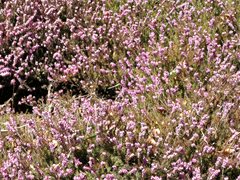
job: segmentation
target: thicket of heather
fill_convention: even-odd
[[[57,179],[71,179],[75,180],[96,179],[112,180],[117,179],[147,179],[156,180],[160,179],[227,180],[240,179],[240,0],[70,0],[0,0],[0,179],[42,179],[46,180]]]

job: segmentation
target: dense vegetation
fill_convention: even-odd
[[[0,0],[0,156],[0,179],[107,179],[195,179],[240,179],[240,23],[240,0],[87,0]]]

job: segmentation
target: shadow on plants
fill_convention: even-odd
[[[115,100],[117,96],[117,91],[116,93],[117,89],[115,87],[113,88],[98,86],[96,90],[96,94],[99,98],[108,99]]]

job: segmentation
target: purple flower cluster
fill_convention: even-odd
[[[14,0],[12,1],[0,1],[0,159],[0,179],[72,179],[76,180],[93,179],[179,179],[240,179],[240,60],[240,21],[239,4],[237,0],[176,1],[166,0],[161,1],[133,0],[76,0],[42,1]],[[31,109],[31,113],[18,113],[22,105]]]

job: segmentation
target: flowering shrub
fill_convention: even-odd
[[[166,0],[161,1],[133,0],[76,0],[42,1],[14,0],[12,1],[0,1],[0,131],[0,179],[7,179],[128,179],[240,179],[240,63],[239,38],[240,6],[237,0],[176,1]]]

